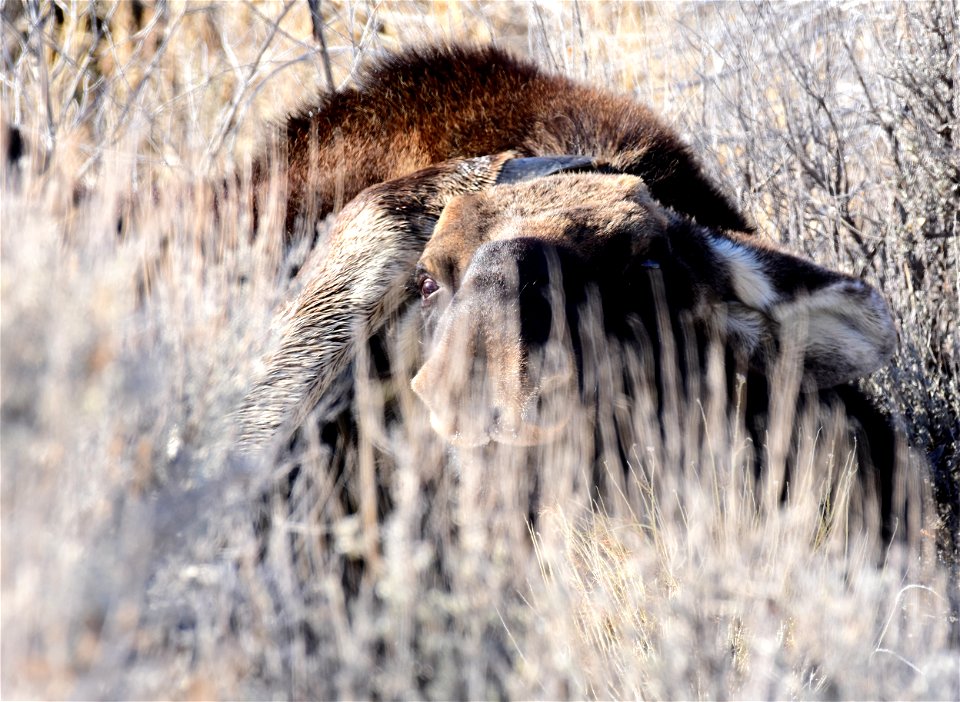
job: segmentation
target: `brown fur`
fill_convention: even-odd
[[[241,425],[241,443],[246,449],[261,446],[295,429],[350,362],[357,343],[373,335],[405,301],[410,274],[443,209],[455,196],[490,188],[510,153],[462,162],[446,162],[398,179],[369,187],[342,209],[331,230],[329,248],[315,250],[298,275],[303,282],[302,292],[278,315],[275,323],[281,334],[280,346],[267,361],[267,371],[245,399],[236,415]]]
[[[575,358],[552,355],[553,370],[530,372],[531,359],[542,353],[552,326],[569,327],[550,309],[587,300],[591,290],[600,291],[605,312],[619,320],[638,318],[650,329],[656,329],[656,301],[641,292],[647,263],[662,271],[669,314],[684,314],[706,334],[718,332],[751,367],[763,373],[785,334],[798,347],[805,377],[811,386],[828,387],[874,370],[891,355],[894,337],[889,312],[877,293],[859,281],[757,243],[752,238],[702,227],[670,212],[652,198],[644,182],[633,176],[566,172],[456,197],[444,209],[417,265],[419,282],[429,281],[430,295],[424,294],[427,357],[412,386],[432,410],[435,429],[458,443],[485,442],[489,436],[501,441],[527,443],[540,441],[544,433],[536,416],[545,388],[556,397],[558,388],[571,386]],[[454,377],[457,366],[479,371]],[[485,395],[487,417],[475,398]]]
[[[890,428],[855,390],[841,384],[877,369],[891,355],[896,334],[881,296],[863,282],[755,242],[742,217],[704,176],[684,146],[647,110],[628,99],[545,74],[494,49],[433,49],[409,52],[382,61],[362,77],[358,88],[335,94],[289,122],[287,129],[290,199],[287,235],[312,231],[316,218],[341,207],[325,247],[315,250],[301,271],[301,292],[276,319],[282,341],[238,412],[242,448],[280,445],[343,376],[356,351],[411,299],[409,280],[418,265],[424,313],[424,362],[412,385],[430,409],[433,428],[454,443],[541,443],[563,430],[578,390],[591,394],[583,348],[590,343],[630,349],[663,342],[662,318],[680,345],[690,326],[696,343],[719,334],[732,358],[729,376],[749,365],[746,414],[758,440],[762,440],[770,394],[766,373],[784,341],[795,352],[807,391],[798,403],[846,406],[873,431],[852,437],[859,448],[871,443],[866,461],[878,463],[885,514],[889,514],[894,458]],[[580,307],[599,296],[603,328],[578,340]],[[554,336],[570,344],[557,354],[550,350]],[[540,408],[546,405],[562,411],[543,417]]]
[[[708,178],[674,132],[650,111],[627,96],[585,86],[563,77],[549,75],[530,63],[512,57],[497,48],[434,47],[410,50],[384,59],[364,71],[354,87],[329,95],[287,121],[284,138],[288,161],[289,206],[287,220],[288,236],[312,229],[312,222],[339,208],[369,185],[398,178],[434,163],[513,150],[520,156],[583,154],[607,159],[616,170],[642,177],[657,200],[707,225],[724,229],[749,230],[747,221]],[[267,170],[262,164],[257,169],[257,178],[266,178]]]
[[[761,245],[741,232],[746,223],[701,172],[685,147],[645,108],[628,99],[550,76],[495,49],[431,48],[390,57],[367,71],[356,88],[335,94],[288,122],[290,204],[288,235],[299,218],[309,231],[315,218],[346,202],[323,252],[316,252],[301,272],[302,292],[278,319],[283,341],[240,412],[245,445],[261,445],[285,426],[294,428],[346,367],[357,345],[373,334],[407,301],[405,283],[418,257],[421,273],[437,281],[447,305],[431,315],[439,320],[440,338],[414,386],[432,407],[440,433],[456,433],[456,404],[435,394],[455,354],[493,361],[493,414],[513,417],[509,432],[520,433],[531,401],[542,389],[527,371],[530,345],[510,331],[517,324],[494,309],[517,307],[505,282],[518,271],[525,250],[546,259],[566,250],[570,273],[587,284],[625,281],[628,287],[606,300],[628,317],[650,313],[650,299],[629,300],[629,284],[651,255],[664,267],[671,309],[688,314],[703,328],[718,331],[756,368],[763,368],[784,330],[810,328],[800,343],[806,378],[814,386],[829,387],[873,370],[891,354],[894,333],[887,309],[877,294],[862,283]],[[456,326],[466,328],[469,344],[443,336]],[[518,329],[533,322],[521,310]],[[558,156],[551,159],[524,159],[535,154]],[[525,242],[513,247],[494,244],[513,240]]]

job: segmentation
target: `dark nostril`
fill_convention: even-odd
[[[545,407],[544,395],[541,393],[536,394],[535,408],[538,416],[543,415]]]

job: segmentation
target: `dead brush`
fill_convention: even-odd
[[[68,5],[29,2],[2,6],[1,119],[20,128],[27,149],[17,163],[3,161],[0,200],[0,442],[2,529],[0,693],[4,698],[288,697],[649,698],[737,697],[958,698],[956,578],[943,561],[955,523],[958,395],[955,333],[958,318],[956,158],[956,9],[952,4],[701,6],[577,4],[320,4],[334,83],[346,82],[360,63],[427,23],[429,36],[496,40],[552,69],[635,93],[676,119],[685,137],[763,229],[817,260],[870,279],[891,302],[900,334],[899,355],[869,383],[904,420],[911,452],[902,490],[942,509],[940,526],[917,514],[917,530],[885,551],[877,544],[876,508],[859,486],[839,418],[783,415],[764,443],[750,443],[716,358],[708,361],[699,389],[676,399],[681,431],[664,434],[655,404],[612,402],[598,432],[585,421],[550,449],[457,453],[435,437],[419,401],[378,379],[374,360],[357,362],[352,461],[344,464],[317,414],[273,462],[236,456],[228,421],[270,341],[269,315],[290,293],[289,271],[303,260],[252,229],[251,195],[243,181],[218,218],[203,184],[245,162],[265,124],[327,84],[307,5],[157,4],[135,18],[134,3]],[[783,494],[778,457],[796,455],[789,492]],[[417,353],[413,337],[401,327],[393,357]],[[117,202],[138,203],[118,233]],[[535,476],[541,508],[529,514]],[[593,489],[596,453],[604,493]],[[754,475],[757,457],[773,469]]]

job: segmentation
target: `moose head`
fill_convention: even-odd
[[[719,338],[744,364],[762,373],[790,333],[807,387],[827,389],[878,369],[892,353],[896,337],[889,312],[879,293],[861,281],[760,243],[755,236],[704,226],[656,201],[642,178],[617,172],[601,160],[576,156],[524,158],[509,153],[450,161],[366,189],[341,212],[334,224],[328,247],[303,268],[303,290],[282,318],[282,343],[268,363],[269,373],[248,397],[241,414],[245,442],[255,444],[298,424],[347,366],[357,348],[403,306],[418,298],[423,314],[422,361],[411,386],[429,408],[432,428],[454,444],[475,445],[493,442],[527,445],[541,443],[562,432],[570,413],[566,411],[584,392],[584,310],[597,309],[604,333],[622,345],[659,339],[663,317],[689,325],[698,334]]]

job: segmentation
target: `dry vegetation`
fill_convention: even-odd
[[[7,698],[587,698],[960,698],[955,551],[960,443],[960,33],[956,3],[760,5],[378,3],[322,2],[326,62],[305,3],[25,3],[6,1],[2,6],[2,119],[27,137],[24,155],[5,130],[2,184],[2,697]],[[781,505],[774,458],[762,485],[753,486],[750,453],[708,375],[701,404],[676,408],[682,428],[663,437],[647,399],[619,405],[620,417],[642,436],[624,474],[614,457],[607,464],[614,487],[602,503],[591,502],[581,436],[528,457],[499,452],[453,454],[434,439],[416,403],[401,405],[400,420],[383,422],[391,388],[363,381],[356,398],[360,449],[339,474],[331,470],[331,450],[309,426],[292,448],[269,462],[234,455],[229,418],[270,342],[270,312],[290,294],[289,270],[304,258],[303,247],[282,248],[275,219],[261,218],[255,235],[243,184],[220,202],[216,218],[207,182],[244,165],[278,117],[329,86],[346,83],[361,61],[387,48],[440,37],[496,42],[574,77],[632,92],[667,115],[768,237],[874,282],[889,300],[900,325],[900,353],[868,384],[901,419],[914,451],[903,488],[912,492],[924,528],[882,551],[874,518],[851,476],[850,451],[827,435],[800,433],[801,468]],[[533,470],[545,487],[541,512],[528,520],[526,495]],[[371,503],[379,489],[392,508],[378,518]],[[277,210],[276,191],[257,194]],[[353,511],[339,496],[360,495]],[[771,448],[790,440],[773,430]]]

